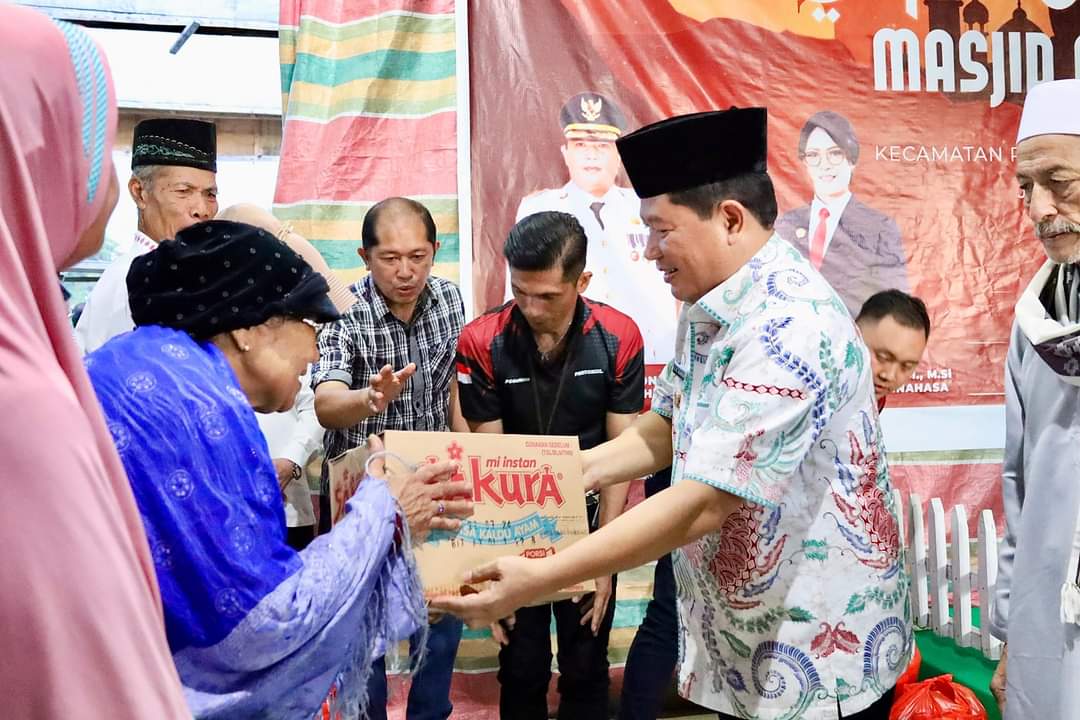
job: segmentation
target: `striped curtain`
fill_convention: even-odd
[[[456,76],[454,0],[281,0],[280,37],[283,122],[283,141],[273,212],[314,243],[332,267],[351,283],[365,273],[357,252],[363,216],[372,204],[388,196],[408,196],[426,204],[435,219],[440,243],[434,274],[457,282],[460,276],[456,184]]]

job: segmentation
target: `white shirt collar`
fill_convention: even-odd
[[[598,198],[587,192],[578,186],[571,180],[563,187],[570,195],[583,202],[587,207],[593,203],[600,202],[607,204],[613,202],[617,202],[618,198],[617,193],[617,186],[612,185],[603,197]]]
[[[852,197],[851,191],[838,198],[827,200],[814,196],[811,207],[812,219],[816,219],[819,216],[821,208],[828,208],[830,219],[836,218],[837,219],[842,215]]]

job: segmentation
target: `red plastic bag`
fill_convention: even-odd
[[[915,646],[912,659],[908,667],[896,682],[894,696],[896,698],[901,697],[909,686],[917,682],[921,667],[921,654],[918,648]]]
[[[987,720],[987,713],[972,691],[952,680],[952,675],[947,674],[909,685],[905,691],[895,700],[888,720]]]

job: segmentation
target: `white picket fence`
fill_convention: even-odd
[[[980,513],[975,547],[976,571],[971,571],[972,550],[966,509],[960,504],[951,509],[952,538],[948,543],[945,511],[941,500],[937,497],[930,500],[925,524],[923,502],[919,495],[913,493],[905,505],[898,490],[892,490],[896,507],[901,509],[899,534],[907,549],[908,572],[911,579],[911,598],[915,625],[930,629],[939,636],[950,637],[961,647],[979,648],[985,657],[995,660],[1000,659],[1001,643],[987,629],[997,576],[998,546],[996,527],[992,511],[986,508]],[[974,627],[972,620],[972,589],[977,591],[981,614],[981,627]]]

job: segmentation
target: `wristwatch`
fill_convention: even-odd
[[[299,480],[302,476],[303,472],[302,467],[298,464],[294,462],[292,471],[291,476],[291,480]]]

